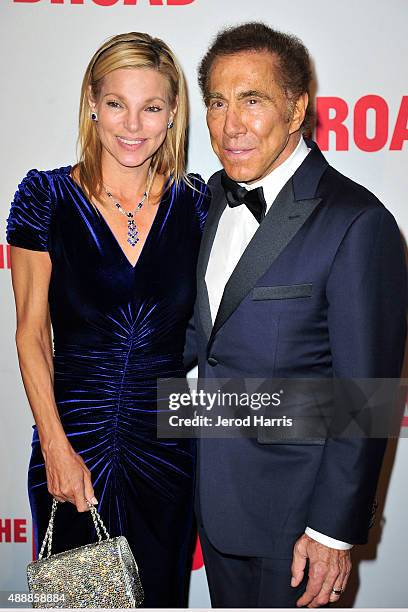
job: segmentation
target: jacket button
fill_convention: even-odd
[[[213,357],[209,357],[208,360],[207,359],[209,365],[213,367],[217,365],[218,365],[218,360]]]

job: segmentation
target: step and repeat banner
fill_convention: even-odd
[[[0,591],[26,591],[25,568],[33,556],[32,524],[26,492],[27,466],[29,461],[32,419],[20,378],[14,340],[15,312],[11,286],[9,252],[5,242],[5,222],[10,202],[20,180],[30,168],[47,169],[64,166],[76,161],[77,115],[81,81],[88,61],[101,42],[112,35],[129,31],[144,31],[164,39],[177,54],[188,80],[191,106],[189,169],[208,178],[219,166],[210,146],[205,119],[205,111],[197,86],[197,65],[217,31],[224,26],[260,19],[273,27],[298,35],[310,50],[316,75],[317,140],[326,157],[338,170],[366,186],[382,200],[395,216],[404,237],[408,235],[407,175],[408,163],[408,88],[406,64],[408,53],[406,30],[408,11],[406,0],[377,1],[367,0],[346,0],[330,3],[324,0],[280,2],[276,0],[2,0],[0,7],[1,93],[0,100],[2,162],[0,168],[0,293],[0,358]],[[408,583],[406,577],[408,538],[406,528],[408,440],[402,439],[389,445],[379,487],[380,517],[372,531],[370,543],[354,549],[355,570],[348,591],[341,600],[342,606],[371,607],[408,607]],[[209,602],[202,559],[197,548],[191,582],[190,607],[207,607]]]

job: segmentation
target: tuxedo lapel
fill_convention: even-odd
[[[244,252],[226,285],[210,337],[208,348],[210,348],[215,335],[222,326],[257,282],[266,272],[304,224],[320,202],[321,198],[315,197],[319,181],[328,164],[315,143],[307,141],[308,146],[313,149],[293,176],[285,185],[279,194]],[[213,227],[211,237],[211,244],[206,245],[208,249],[206,263],[217,230]],[[219,220],[220,214],[217,219],[217,225]]]
[[[268,270],[275,260],[296,234],[322,199],[318,198],[305,201],[293,201],[293,192],[290,180],[285,186],[278,196],[244,252],[226,285],[211,335],[210,343],[217,332],[237,307],[242,300],[255,285],[257,281]]]
[[[208,341],[210,337],[212,328],[212,320],[208,292],[205,280],[205,277],[211,250],[221,216],[227,204],[223,190],[220,184],[214,181],[209,183],[212,194],[212,200],[211,205],[205,225],[197,265],[197,297],[199,316]]]

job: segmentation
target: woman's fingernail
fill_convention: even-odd
[[[97,501],[96,497],[92,497],[91,502],[91,503],[95,505],[98,504],[98,499]]]

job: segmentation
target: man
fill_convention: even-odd
[[[371,193],[331,168],[314,142],[302,137],[310,126],[309,93],[311,74],[308,52],[298,39],[272,30],[262,23],[249,23],[220,33],[200,65],[199,79],[207,109],[207,121],[214,150],[224,168],[209,180],[213,198],[203,237],[198,266],[198,291],[195,319],[200,378],[276,377],[283,378],[399,378],[401,370],[405,337],[406,274],[400,235],[393,217]],[[339,600],[351,570],[350,547],[366,541],[385,443],[382,439],[340,438],[268,441],[260,436],[256,439],[200,439],[198,455],[197,518],[213,607],[317,607]]]

